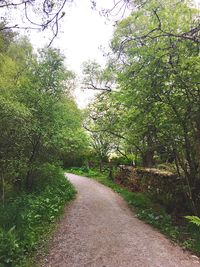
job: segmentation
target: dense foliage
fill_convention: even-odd
[[[69,165],[78,158],[81,164],[81,158],[87,146],[87,137],[82,128],[82,115],[73,98],[74,74],[65,68],[63,56],[59,50],[52,48],[44,48],[36,54],[27,38],[16,36],[10,29],[0,31],[0,148],[0,266],[15,266],[26,255],[37,247],[41,240],[43,232],[48,231],[50,223],[58,217],[65,203],[73,197],[75,191],[62,174],[58,166]]]
[[[3,199],[15,187],[17,191],[23,189],[33,191],[35,184],[40,168],[47,163],[54,163],[66,158],[70,155],[71,158],[79,152],[83,151],[87,139],[81,127],[81,114],[76,105],[73,99],[72,94],[74,74],[64,68],[64,58],[58,50],[45,48],[36,55],[32,52],[31,44],[24,38],[20,38],[15,41],[11,39],[6,51],[2,44],[0,73],[1,77],[0,82],[0,102],[1,106],[0,115],[1,122],[0,129],[1,134],[0,139],[0,151],[1,195]],[[4,36],[0,36],[2,43],[4,43]]]
[[[23,194],[13,196],[4,206],[0,206],[0,266],[23,266],[27,260],[26,256],[33,253],[38,247],[43,245],[52,229],[52,223],[56,221],[57,217],[61,214],[66,203],[74,197],[75,191],[72,185],[67,181],[59,167],[47,166],[43,169],[42,178],[46,178],[48,182],[48,185],[34,193],[30,194],[23,193]]]
[[[112,81],[115,76],[115,85],[112,90],[104,86],[89,109],[89,114],[87,122],[88,128],[92,135],[99,135],[104,132],[113,143],[112,150],[108,151],[112,156],[114,152],[126,156],[132,154],[135,164],[147,167],[152,167],[165,163],[174,165],[178,174],[182,180],[182,190],[193,214],[200,214],[200,200],[199,196],[200,182],[200,129],[199,125],[200,119],[199,105],[200,101],[199,72],[200,65],[199,56],[199,10],[195,9],[191,2],[183,1],[150,1],[145,1],[141,7],[132,12],[130,16],[118,23],[111,44],[113,54],[109,60],[108,68],[103,71],[99,70],[92,80],[87,72],[84,81],[93,85],[97,84],[103,80],[108,84],[108,80]]]

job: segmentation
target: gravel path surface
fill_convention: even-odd
[[[41,266],[46,267],[200,267],[198,258],[189,254],[173,244],[161,234],[148,225],[137,219],[120,196],[108,188],[90,179],[71,174],[67,174],[70,181],[74,184],[78,191],[77,199],[68,207],[59,225],[51,244],[49,253],[43,261]]]

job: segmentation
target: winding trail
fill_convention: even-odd
[[[77,199],[68,207],[58,227],[50,247],[49,253],[43,261],[41,266],[46,267],[200,267],[199,261],[197,257],[193,256],[174,245],[166,238],[150,226],[137,219],[119,195],[115,193],[110,189],[90,179],[71,174],[66,175],[74,185],[78,191]]]

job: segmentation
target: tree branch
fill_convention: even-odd
[[[10,2],[3,0],[2,2],[1,0],[0,8],[4,9],[8,7],[8,10],[13,10],[17,8],[18,7],[24,7],[24,17],[29,24],[30,22],[30,26],[8,25],[8,21],[6,26],[1,28],[0,31],[7,29],[15,29],[36,30],[42,30],[42,31],[48,28],[50,28],[52,32],[53,35],[50,41],[49,46],[50,46],[58,34],[59,30],[59,21],[64,17],[65,13],[63,10],[67,2],[71,2],[74,0],[62,0],[58,2],[54,2],[56,3],[54,4],[50,2],[52,1],[46,0],[41,1],[40,5],[38,8],[38,12],[42,12],[39,15],[38,20],[33,20],[30,18],[29,9],[30,6],[34,7],[35,6],[37,1],[31,0],[24,0],[20,2],[15,2],[14,0]]]

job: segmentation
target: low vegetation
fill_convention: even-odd
[[[0,266],[26,266],[26,263],[37,249],[45,245],[45,241],[47,241],[49,235],[54,227],[54,223],[62,213],[65,205],[75,196],[75,189],[67,180],[64,176],[63,171],[59,168],[54,166],[49,169],[49,165],[46,171],[45,183],[49,183],[45,187],[39,188],[33,193],[22,192],[18,195],[13,195],[5,205],[0,204]]]

